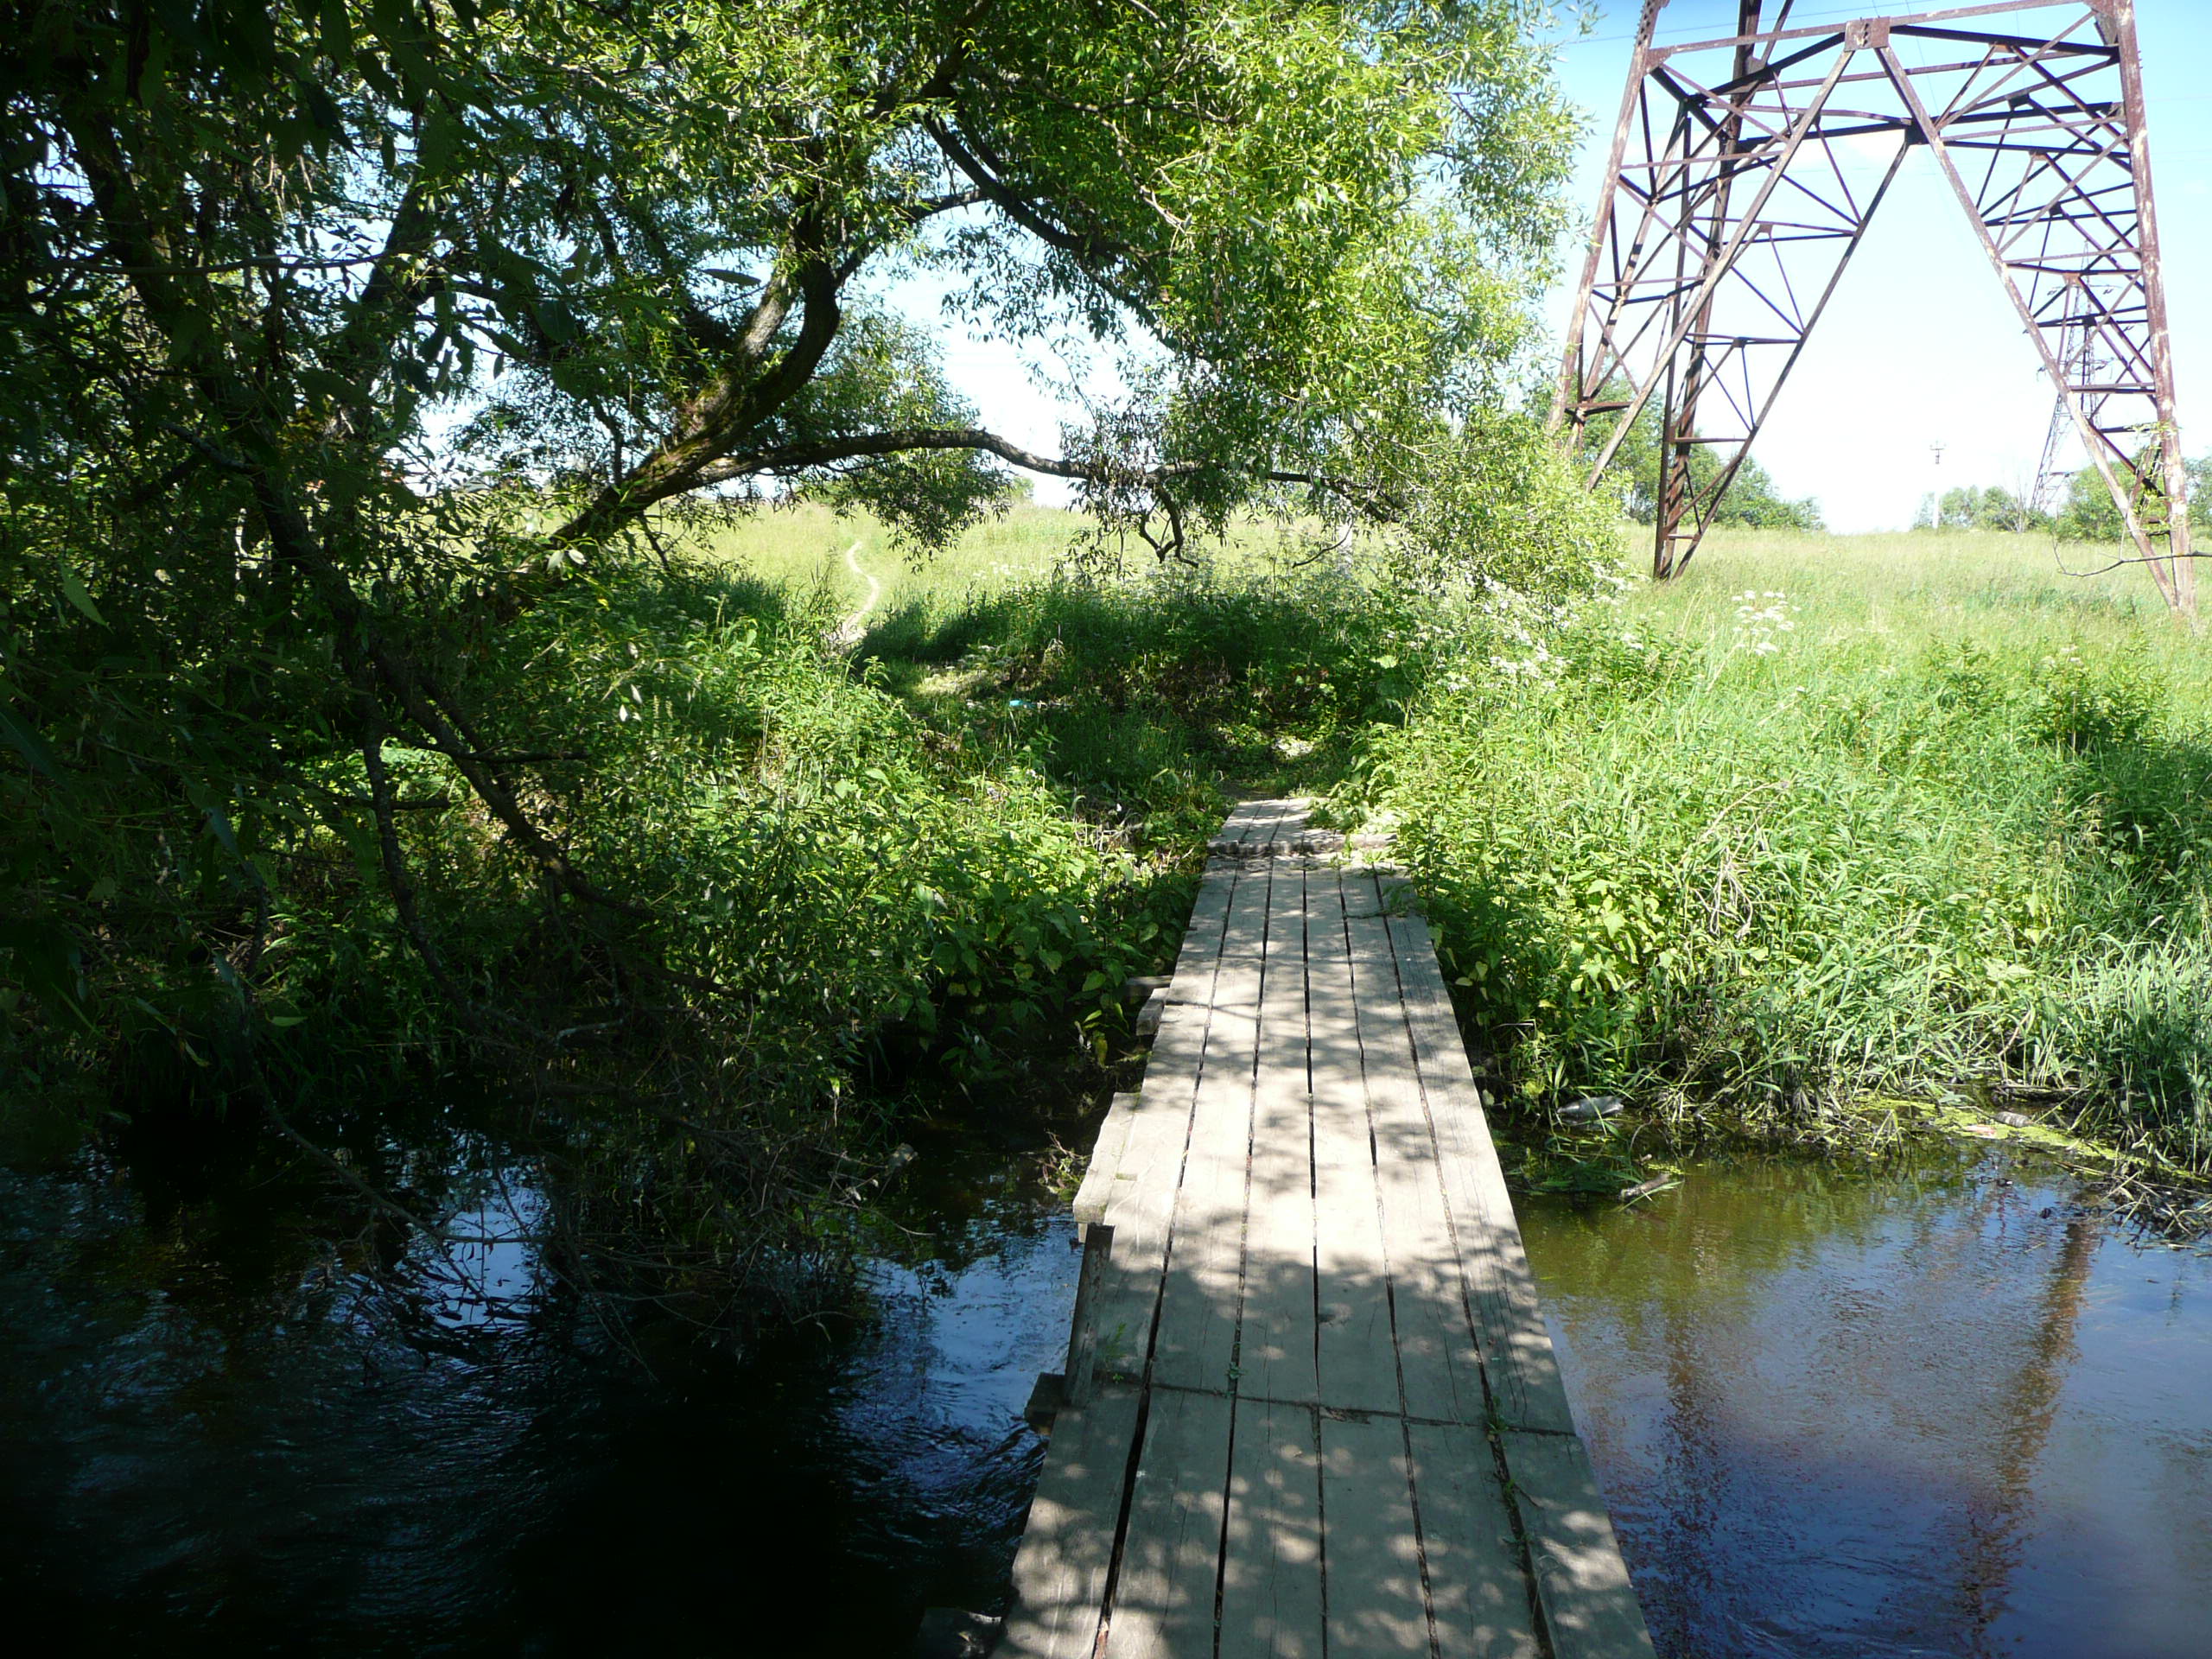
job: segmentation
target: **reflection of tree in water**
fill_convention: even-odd
[[[2098,1234],[2087,1222],[2038,1228],[2009,1183],[1966,1179],[1961,1162],[1875,1183],[1814,1167],[1755,1162],[1744,1169],[1695,1174],[1673,1205],[1628,1215],[1533,1216],[1532,1249],[1546,1296],[1569,1326],[1592,1326],[1582,1392],[1625,1458],[1605,1472],[1624,1513],[1624,1545],[1647,1582],[1646,1611],[1664,1649],[1715,1656],[1783,1634],[1804,1650],[1853,1651],[1910,1641],[1955,1653],[1984,1653],[2034,1529],[2037,1470],[2056,1414]]]
[[[2058,1408],[2067,1366],[2076,1354],[2075,1332],[2098,1238],[2097,1230],[2078,1215],[2067,1221],[2037,1316],[2027,1333],[2027,1350],[2005,1409],[1988,1414],[1996,1435],[1988,1481],[1970,1483],[1960,1529],[1959,1611],[1977,1638],[2002,1616],[2012,1576],[2018,1569],[2024,1534],[2033,1519],[2034,1478]]]

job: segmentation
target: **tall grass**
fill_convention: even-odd
[[[1850,1103],[1973,1088],[2062,1109],[2084,1129],[2212,1172],[2205,1101],[2212,1069],[2212,719],[2202,641],[2172,621],[2139,572],[2082,580],[2056,568],[2050,543],[1993,534],[1841,537],[1739,534],[1716,537],[1681,582],[1637,586],[1509,671],[1432,689],[1406,727],[1380,741],[1351,803],[1396,821],[1400,846],[1439,918],[1446,963],[1510,1090],[1532,1106],[1589,1090],[1625,1092],[1665,1108],[1677,1121],[1821,1133],[1850,1120]]]
[[[1289,566],[1253,549],[1196,569],[1147,569],[1114,577],[1069,574],[906,601],[887,613],[859,646],[869,671],[946,732],[998,741],[1072,793],[1079,811],[1122,824],[1141,842],[1196,849],[1217,824],[1228,793],[1324,791],[1345,773],[1378,726],[1396,721],[1432,673],[1461,658],[1481,618],[1355,565]]]
[[[828,602],[850,611],[866,599],[870,575],[881,584],[880,607],[939,603],[953,597],[1050,575],[1089,522],[1070,512],[1020,504],[971,528],[951,546],[924,559],[912,556],[881,523],[866,515],[842,515],[815,503],[766,507],[693,540],[690,550],[700,558],[793,592],[821,594]],[[865,575],[855,575],[846,557],[849,550]]]

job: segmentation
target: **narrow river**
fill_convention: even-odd
[[[925,1605],[995,1606],[1040,1452],[1018,1414],[1035,1372],[1057,1365],[1076,1262],[1065,1214],[1017,1147],[953,1139],[926,1145],[889,1196],[862,1317],[813,1321],[735,1364],[648,1344],[651,1372],[610,1346],[537,1281],[522,1247],[480,1246],[463,1294],[413,1255],[369,1271],[319,1254],[281,1204],[251,1189],[178,1194],[114,1170],[0,1178],[0,1577],[19,1649],[43,1654],[778,1655],[895,1659]],[[1584,1423],[1662,1652],[1672,1656],[2212,1655],[2212,1261],[2131,1241],[2069,1204],[2062,1179],[1980,1150],[1873,1176],[1778,1160],[1714,1162],[1636,1211],[1523,1204],[1529,1243]],[[528,1223],[531,1198],[511,1179],[485,1183],[484,1236]]]
[[[2139,1242],[2069,1202],[2069,1184],[2049,1169],[1998,1154],[1934,1152],[1910,1169],[1872,1177],[1829,1166],[1769,1160],[1708,1163],[1652,1204],[1626,1211],[1523,1203],[1524,1230],[1573,1399],[1660,1651],[1681,1656],[2202,1659],[2212,1653],[2212,1258]]]

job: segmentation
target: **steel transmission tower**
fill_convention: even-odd
[[[1664,0],[1646,0],[1554,416],[1590,454],[1593,487],[1637,417],[1656,408],[1661,463],[1655,486],[1655,573],[1672,576],[1689,561],[1882,199],[1913,146],[1926,146],[1961,203],[2045,365],[2066,416],[2119,505],[2129,539],[2171,605],[2193,614],[2194,582],[2132,0],[2024,0],[1793,29],[1789,0],[1766,22],[1764,0],[1740,0],[1735,35],[1687,45],[1653,43]]]

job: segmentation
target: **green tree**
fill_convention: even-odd
[[[2069,477],[2066,499],[2053,520],[2054,529],[2066,539],[2092,542],[2120,542],[2125,533],[2120,513],[2103,478],[2094,467],[2084,467]],[[2212,455],[2189,461],[2185,467],[2190,481],[2189,518],[2193,530],[2212,533]]]
[[[1746,454],[1717,507],[1712,522],[1719,526],[1816,531],[1825,528],[1817,501],[1810,498],[1791,500],[1780,495],[1770,475],[1755,458]],[[1654,524],[1661,467],[1659,412],[1655,405],[1647,404],[1608,464],[1605,478],[1617,493],[1622,512],[1637,524]],[[1699,446],[1690,452],[1692,485],[1701,489],[1711,483],[1720,465],[1709,447]],[[1586,443],[1592,454],[1611,437],[1611,423],[1602,420],[1592,423]]]
[[[1527,429],[1498,412],[1518,377],[1572,136],[1528,0],[1335,5],[1262,0],[1070,5],[1038,0],[680,0],[654,6],[569,0],[12,0],[0,41],[0,840],[10,1027],[111,1054],[137,1023],[211,1065],[301,1016],[270,1001],[285,957],[315,948],[362,987],[421,983],[453,1048],[538,1084],[571,1076],[575,1031],[611,1032],[652,1063],[620,1133],[659,1138],[607,1180],[713,1151],[766,1158],[742,1109],[759,1080],[759,1004],[701,963],[698,881],[607,825],[659,808],[578,737],[576,702],[550,674],[599,601],[619,600],[669,524],[801,495],[874,512],[927,549],[1002,501],[1007,467],[1074,480],[1094,512],[1171,554],[1252,507],[1389,524],[1533,581],[1520,543],[1464,536],[1529,492]],[[931,326],[885,304],[888,279],[918,266],[949,281],[971,319],[1017,340],[1072,332],[1129,358],[1132,395],[1047,454],[990,431],[944,378]],[[526,934],[472,937],[454,918],[493,892],[534,918]],[[587,1163],[619,1141],[613,1115],[560,1128]],[[760,717],[734,708],[712,744],[764,743]],[[511,964],[531,953],[569,964],[514,990]]]
[[[2001,486],[1961,486],[1924,499],[1914,525],[1917,529],[1964,530],[1972,529],[2018,532],[2035,528],[2046,522],[2027,504]]]

